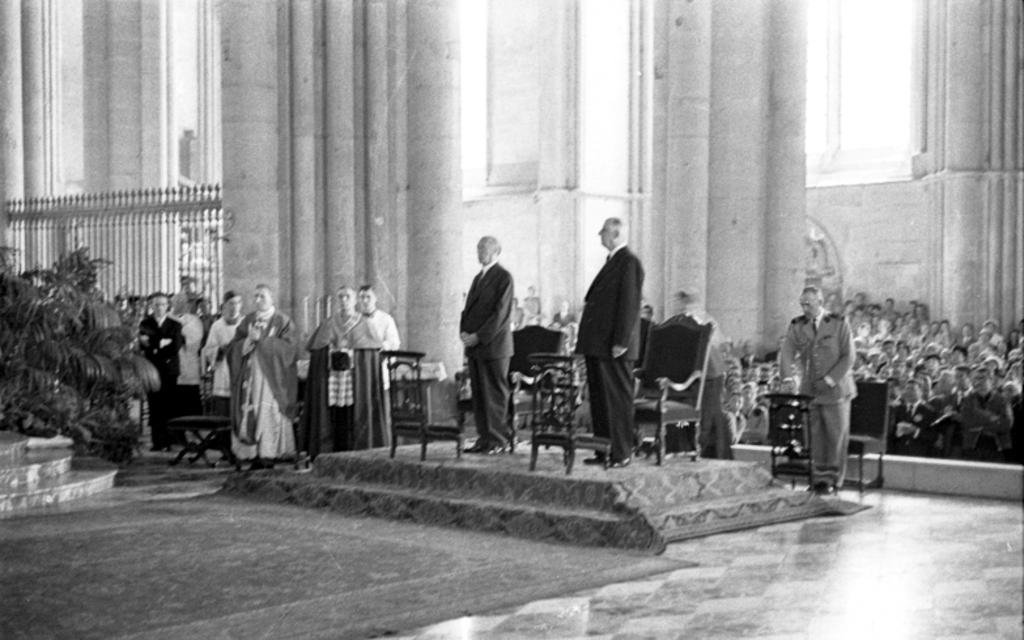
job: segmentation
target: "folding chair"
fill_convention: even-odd
[[[213,468],[219,462],[224,461],[238,466],[230,445],[231,421],[229,416],[213,415],[212,411],[213,399],[212,395],[213,375],[210,371],[201,377],[200,391],[204,414],[180,416],[167,421],[168,433],[181,433],[186,443],[169,465],[176,465],[188,454],[193,454],[189,459],[190,465],[201,458],[206,459],[208,465]],[[221,457],[213,462],[206,458],[206,453],[211,450],[220,452]]]

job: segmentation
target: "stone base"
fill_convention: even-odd
[[[850,513],[849,507],[836,499],[824,499],[804,491],[791,491],[774,485],[768,473],[757,464],[730,461],[670,459],[661,467],[642,460],[624,469],[607,470],[579,465],[571,476],[565,476],[560,451],[542,452],[536,473],[528,470],[528,447],[520,447],[515,454],[498,456],[465,455],[458,461],[445,446],[432,446],[426,462],[419,462],[417,446],[400,447],[393,461],[384,450],[328,454],[318,457],[310,474],[279,470],[234,474],[226,481],[224,492],[338,511],[346,514],[382,517],[501,533],[526,538],[578,545],[627,548],[659,553],[672,541],[828,514]]]

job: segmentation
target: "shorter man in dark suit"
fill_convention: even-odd
[[[151,429],[152,451],[168,450],[172,443],[166,428],[167,421],[174,416],[174,402],[177,380],[179,373],[179,351],[184,342],[181,324],[167,315],[170,307],[168,297],[160,292],[150,295],[149,302],[150,314],[141,321],[139,327],[139,343],[143,354],[156,368],[160,378],[161,386],[158,391],[148,394],[149,410],[149,421]]]
[[[644,271],[638,258],[626,247],[627,235],[623,222],[616,217],[606,219],[599,234],[603,245],[609,252],[606,262],[593,281],[585,297],[575,353],[585,356],[589,397],[594,435],[611,439],[611,467],[624,467],[630,464],[634,435],[633,392],[633,365],[639,353],[640,315]],[[606,460],[599,454],[583,461],[588,464],[602,464]]]
[[[904,384],[901,401],[894,410],[889,437],[889,449],[891,454],[924,457],[938,456],[939,452],[936,446],[941,441],[938,429],[934,426],[940,415],[929,403],[923,400],[922,386],[918,380],[912,378]]]
[[[494,454],[503,452],[508,445],[506,418],[510,395],[508,374],[513,348],[511,328],[514,288],[512,275],[497,262],[502,248],[496,238],[485,236],[477,244],[477,255],[482,268],[474,279],[466,299],[460,322],[460,338],[464,345],[469,368],[474,416],[478,437],[474,445],[466,450],[470,453]]]

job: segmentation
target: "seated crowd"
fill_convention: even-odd
[[[855,350],[854,377],[859,381],[888,382],[890,391],[890,418],[888,448],[890,454],[1022,463],[1022,349],[1021,338],[1024,322],[1002,335],[996,321],[986,320],[977,331],[970,322],[953,332],[947,320],[930,320],[927,305],[911,301],[907,310],[901,312],[891,297],[881,304],[870,303],[864,293],[843,303],[833,298],[828,311],[845,316],[853,331]],[[728,369],[723,404],[738,443],[764,444],[768,434],[766,394],[797,386],[779,372],[774,352],[758,360],[747,347],[728,347]]]

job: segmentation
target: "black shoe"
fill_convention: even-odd
[[[818,482],[813,486],[813,490],[816,495],[828,495],[833,494],[834,490],[830,484],[822,482]]]
[[[631,463],[631,458],[627,457],[622,459],[614,459],[611,461],[610,468],[623,468],[628,467]]]
[[[605,465],[605,457],[602,455],[595,455],[591,457],[584,459],[582,462],[587,465]]]
[[[464,453],[479,454],[488,454],[492,447],[478,440],[475,444],[465,449],[464,448]]]

